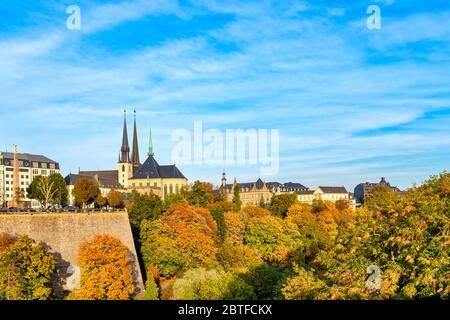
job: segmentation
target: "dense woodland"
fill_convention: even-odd
[[[163,203],[158,196],[133,193],[119,197],[113,193],[114,205],[127,207],[138,254],[145,277],[146,289],[141,299],[155,300],[182,299],[407,299],[450,298],[450,174],[445,172],[401,194],[383,186],[377,186],[366,196],[364,206],[353,212],[345,201],[334,203],[317,201],[310,205],[297,203],[295,195],[287,194],[273,196],[270,206],[242,207],[237,189],[232,202],[226,202],[210,184],[196,181],[190,189],[169,197]],[[0,235],[0,299],[55,299],[51,284],[51,278],[56,269],[55,259],[43,248],[25,235],[19,238]],[[81,268],[81,288],[69,294],[65,299],[129,299],[133,297],[132,271],[126,248],[119,240],[107,235],[99,235],[81,246],[79,252],[79,264]],[[381,273],[380,289],[367,286],[369,275],[366,268],[376,265]],[[86,203],[95,202],[95,197],[85,193]]]

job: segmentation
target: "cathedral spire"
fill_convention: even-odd
[[[152,138],[151,129],[150,127],[149,142],[148,151],[148,155],[149,157],[153,157],[154,155],[153,149]]]
[[[138,139],[137,134],[136,115],[136,110],[134,110],[134,123],[133,140],[133,144],[132,155],[131,160],[133,164],[133,167],[138,168],[140,165],[139,154]]]
[[[124,120],[123,135],[122,142],[121,153],[119,161],[121,163],[129,163],[130,161],[130,150],[128,140],[127,126],[126,119],[126,110],[124,110]]]

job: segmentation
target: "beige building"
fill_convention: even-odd
[[[237,184],[240,190],[239,194],[242,205],[258,205],[260,204],[269,205],[273,195],[285,193],[291,193],[299,191],[306,191],[308,188],[299,183],[294,183],[290,182],[286,183],[272,182],[264,182],[259,178],[256,182],[246,183],[237,183],[236,178],[232,184],[226,184],[226,176],[224,172],[222,175],[222,181],[221,188],[225,195],[225,199],[228,201],[232,201],[234,196],[233,190]]]
[[[313,200],[317,200],[328,201],[335,203],[339,200],[344,200],[349,201],[350,207],[354,209],[356,208],[356,203],[353,196],[347,191],[345,187],[341,186],[342,187],[328,186],[319,186],[316,190],[312,190],[300,191],[294,192],[297,194],[297,198],[299,202],[308,204],[312,204]]]
[[[53,160],[41,155],[36,155],[24,153],[17,153],[18,161],[18,187],[22,195],[21,200],[23,206],[36,208],[40,207],[39,201],[28,199],[26,190],[36,176],[48,176],[55,173],[59,173],[59,164]],[[14,198],[14,189],[13,185],[14,181],[14,153],[6,152],[0,152],[0,206],[7,206],[13,202]]]
[[[74,186],[76,182],[82,179],[86,179],[94,182],[98,184],[100,191],[101,195],[106,198],[111,190],[113,189],[120,192],[125,192],[126,190],[118,182],[116,176],[112,176],[113,171],[79,171],[79,174],[69,174],[65,179],[67,186],[69,195],[68,196],[68,204],[73,206],[75,203],[75,197],[73,196],[73,192]]]

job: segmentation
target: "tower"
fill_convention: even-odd
[[[221,183],[221,187],[220,187],[222,191],[222,195],[223,194],[225,198],[226,196],[227,191],[226,186],[226,175],[225,171],[223,171],[222,176]]]
[[[131,161],[133,165],[133,170],[137,170],[140,166],[141,164],[139,158],[139,154],[138,139],[137,134],[136,115],[136,110],[134,110],[134,122],[133,139],[133,143],[132,152]]]
[[[124,120],[123,133],[121,150],[119,155],[118,168],[118,180],[120,184],[126,188],[128,187],[128,179],[132,177],[133,173],[133,165],[130,159],[130,150],[128,140],[127,126],[126,119],[126,110],[124,110]]]

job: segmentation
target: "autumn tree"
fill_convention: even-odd
[[[99,208],[103,208],[104,207],[108,204],[108,199],[101,194],[100,194],[96,197],[95,202],[95,206]]]
[[[300,269],[285,292],[286,297],[310,297],[308,290],[297,288],[299,283],[311,283],[311,287],[317,288],[317,297],[331,299],[413,299],[448,298],[450,294],[450,257],[448,253],[450,223],[448,217],[450,205],[450,173],[432,177],[422,185],[411,189],[393,206],[374,206],[371,212],[367,207],[358,210],[355,219],[338,234],[335,244],[331,249],[322,251],[310,265],[311,269],[306,269],[306,273]],[[368,279],[367,268],[373,264],[381,270],[381,282],[379,290],[367,289],[366,284]],[[372,203],[380,204],[385,200],[374,198]],[[385,190],[374,195],[384,196]]]
[[[9,300],[44,300],[49,299],[52,293],[51,280],[53,275],[56,270],[56,261],[54,257],[48,253],[47,249],[38,244],[32,239],[27,236],[22,236],[16,241],[11,241],[12,239],[5,241],[10,244],[6,246],[0,253],[0,300],[4,299]]]
[[[0,254],[5,250],[12,244],[16,241],[16,238],[13,236],[9,234],[5,233],[1,233],[0,236]]]
[[[83,300],[126,300],[130,299],[135,291],[132,276],[132,268],[129,256],[129,249],[118,239],[108,235],[97,235],[92,239],[81,244],[79,249],[78,260],[81,270],[81,286],[79,290],[76,294],[77,298]]]
[[[236,212],[237,210],[235,204],[229,201],[220,201],[218,202],[213,202],[209,204],[208,204],[207,208],[212,212],[213,211],[218,207],[222,208],[225,213],[228,212]]]
[[[247,206],[245,207],[244,207],[243,211],[247,216],[248,218],[259,217],[270,216],[271,214],[271,212],[265,208],[253,206]]]
[[[120,192],[114,189],[111,189],[108,194],[107,199],[108,205],[113,208],[119,208],[123,206],[122,196]]]
[[[96,199],[100,193],[100,190],[97,182],[84,178],[77,181],[74,186],[72,193],[75,198],[76,204],[84,208],[88,205],[92,204]]]
[[[232,243],[236,245],[243,244],[244,239],[244,235],[245,225],[239,213],[235,212],[226,212],[224,215],[224,219],[226,227],[227,232],[226,239]]]
[[[209,210],[185,204],[176,204],[169,207],[166,213],[160,216],[160,218],[155,220],[143,220],[141,227],[141,243],[142,247],[141,251],[146,266],[157,265],[162,276],[167,278],[192,268],[203,267],[214,267],[218,265],[217,256],[219,241],[219,236],[217,230],[217,226]]]
[[[297,203],[297,195],[293,193],[282,193],[284,194],[274,195],[272,196],[270,206],[270,210],[274,216],[276,216],[282,218],[286,217],[289,207],[291,207],[296,201]]]

